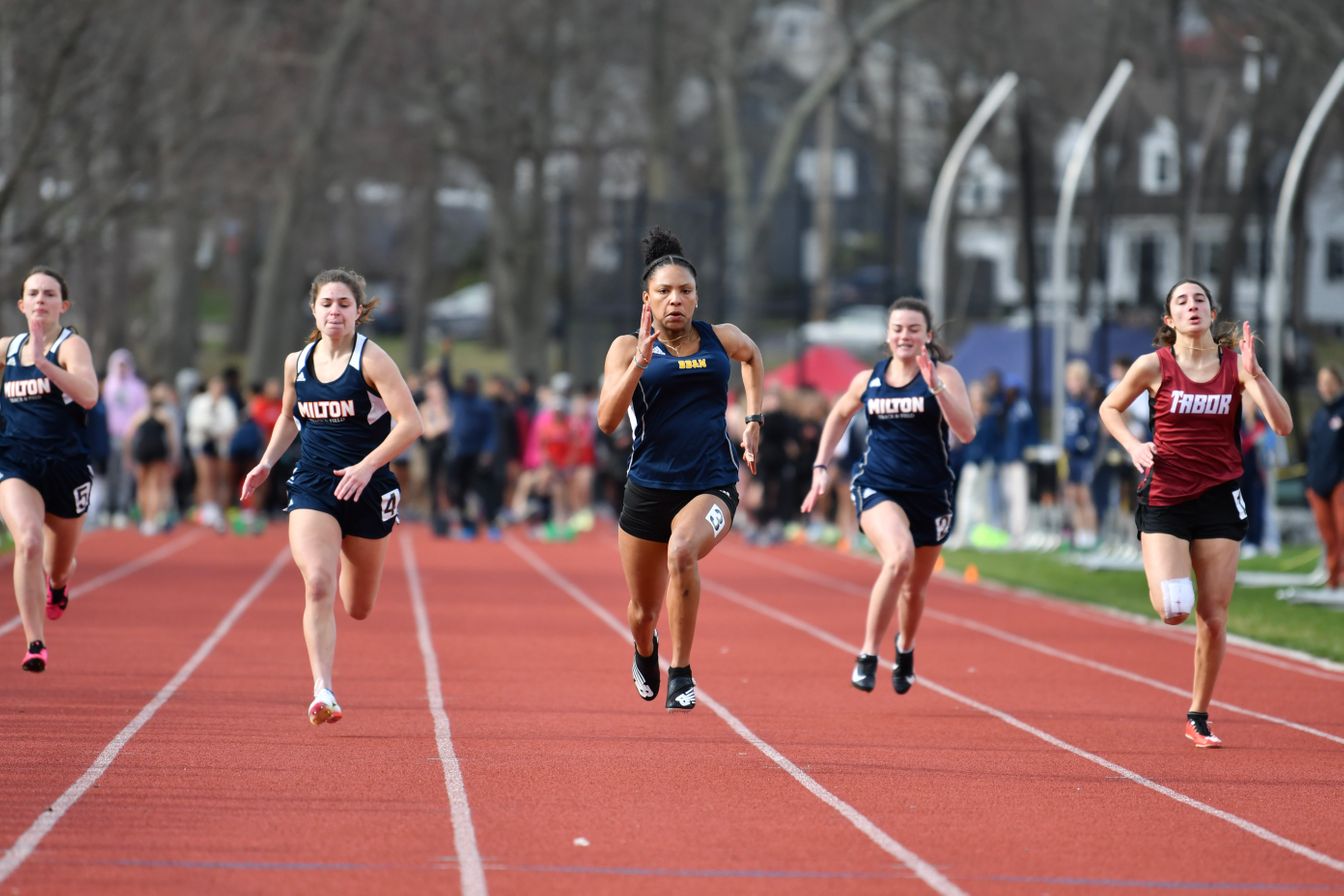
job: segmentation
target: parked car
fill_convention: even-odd
[[[802,325],[801,332],[804,341],[810,345],[831,345],[841,347],[864,356],[871,355],[885,340],[889,313],[886,305],[854,305],[837,311],[829,320],[808,322]]]
[[[484,337],[489,331],[493,305],[490,283],[482,281],[462,288],[447,296],[433,301],[428,308],[428,323],[442,334],[464,339],[478,339]]]

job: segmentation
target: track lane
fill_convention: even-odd
[[[311,686],[301,633],[302,583],[286,555],[284,570],[176,695],[126,748],[92,795],[73,809],[15,881],[38,881],[65,893],[94,884],[103,893],[211,891],[254,893],[343,893],[439,891],[454,889],[459,877],[453,854],[453,833],[425,690],[424,675],[404,573],[393,548],[377,607],[366,622],[338,619],[337,691],[347,715],[339,724],[312,728],[304,716]],[[251,563],[252,545],[284,548],[284,527],[272,527],[265,540],[232,543],[249,550],[235,562]]]
[[[925,892],[929,889],[705,710],[675,717],[631,694],[628,644],[499,544],[438,541],[416,526],[395,533],[380,603],[367,623],[341,619],[337,691],[349,715],[339,726],[311,730],[302,718],[308,684],[299,623],[301,585],[291,566],[129,745],[100,782],[55,829],[14,880],[35,893],[97,887],[100,892],[458,890],[463,877],[417,639],[398,538],[413,538],[444,698],[490,892],[623,892],[650,887],[732,892]],[[1272,723],[1217,715],[1221,729],[1243,731],[1234,748],[1214,753],[1190,749],[1173,729],[1162,692],[952,622],[966,610],[1050,644],[1072,636],[1074,651],[1135,658],[1116,633],[1158,643],[1159,657],[1142,664],[1188,678],[1189,646],[1131,625],[1080,626],[1078,617],[943,580],[920,643],[921,684],[908,697],[859,693],[845,684],[873,567],[857,561],[836,563],[813,549],[750,551],[730,541],[709,558],[695,665],[698,682],[751,729],[868,819],[969,892],[1128,891],[1191,887],[1341,889],[1340,876],[1139,786],[936,691],[952,688],[1163,783],[1292,835],[1333,855],[1341,827],[1320,795],[1339,790],[1337,745]],[[185,566],[134,577],[134,600],[113,602],[127,619],[95,617],[100,600],[77,603],[52,632],[77,619],[157,647],[124,661],[147,664],[136,709],[171,672],[152,678],[166,657],[187,655],[229,602],[213,586],[255,570],[264,546],[283,547],[283,526],[260,540],[208,539]],[[621,619],[626,596],[609,528],[570,545],[526,545]],[[101,704],[110,657],[98,637],[77,641],[72,627],[59,655],[95,667],[79,692],[30,690],[31,713]],[[37,765],[81,769],[68,755],[103,744],[67,722],[55,756],[38,752]],[[733,592],[787,612],[841,640],[830,644],[730,600]],[[824,589],[788,573],[795,562],[860,590]],[[1257,664],[1258,674],[1282,674],[1300,689],[1320,688],[1322,680]],[[0,788],[37,805],[24,780],[0,771]],[[1317,797],[1285,808],[1285,793]],[[91,728],[116,731],[94,713]]]
[[[948,686],[1043,727],[1067,741],[1114,760],[1154,780],[1168,784],[1194,798],[1245,816],[1284,836],[1336,858],[1344,854],[1344,838],[1339,835],[1344,814],[1334,800],[1321,800],[1321,794],[1344,788],[1344,753],[1332,742],[1279,725],[1255,720],[1235,722],[1247,742],[1216,752],[1190,749],[1179,735],[1185,700],[1164,713],[1151,688],[1015,647],[1011,639],[991,638],[930,616],[921,631],[920,670]],[[867,595],[845,597],[811,588],[786,601],[788,563],[776,555],[741,587],[772,595],[766,603],[794,612],[817,627],[859,632]],[[1086,654],[1094,638],[1099,647],[1116,639],[1114,631],[1093,629],[1060,633],[1074,640],[1074,652]],[[1133,656],[1153,646],[1170,649],[1163,641],[1147,638],[1140,627],[1124,649]],[[847,604],[849,621],[838,626],[830,603]],[[946,583],[938,581],[932,590],[931,606],[938,606]],[[1220,730],[1227,731],[1232,715],[1218,714]],[[1316,693],[1315,700],[1332,699],[1329,694]],[[737,574],[735,567],[724,573],[727,579]],[[1017,617],[1019,629],[1030,623]]]
[[[927,692],[918,702],[884,693],[865,696],[846,685],[852,654],[797,646],[763,630],[759,618],[737,621],[716,653],[705,640],[735,614],[715,601],[711,586],[702,614],[696,652],[697,677],[705,686],[726,694],[713,669],[721,657],[731,657],[738,676],[727,679],[731,685],[746,677],[739,699],[720,698],[741,707],[744,721],[781,745],[805,731],[849,732],[837,740],[828,737],[799,745],[811,751],[793,758],[810,770],[812,762],[826,762],[830,750],[856,750],[859,764],[886,770],[885,762],[896,762],[892,773],[913,775],[891,798],[914,792],[922,795],[916,804],[933,813],[937,824],[948,824],[963,815],[984,815],[998,820],[973,829],[943,830],[937,841],[981,848],[986,844],[1002,843],[991,851],[1003,856],[1031,855],[1043,838],[1031,827],[1003,830],[1001,806],[1016,795],[1005,791],[1003,781],[1018,777],[1037,800],[1040,789],[1064,785],[1055,796],[1067,810],[1051,805],[1046,813],[1029,806],[1028,816],[1058,817],[1055,826],[1068,832],[1072,858],[1079,854],[1079,841],[1091,838],[1097,856],[1076,868],[1059,870],[1052,846],[1038,879],[1121,880],[1132,877],[1133,855],[1116,852],[1113,827],[1097,831],[1095,822],[1098,805],[1111,817],[1117,813],[1137,829],[1150,830],[1153,813],[1167,813],[1169,836],[1183,840],[1202,825],[1207,836],[1221,843],[1230,840],[1223,822],[1208,818],[1188,818],[1191,813],[1162,797],[1131,794],[1134,784],[1116,784],[1116,776],[1101,768],[1079,771],[1077,759],[1037,743],[1002,736],[1000,722],[940,708],[928,719]],[[789,595],[798,602],[811,602],[816,612],[848,627],[862,625],[862,603],[816,599],[814,587],[803,593],[783,579],[723,561],[718,551],[703,567],[707,579],[734,574],[748,579],[755,592],[769,594],[769,604]],[[900,736],[898,751],[876,749],[876,756],[863,751],[874,737],[866,724],[855,725],[855,700],[867,702]],[[1226,851],[1231,867],[1243,867],[1245,880],[1261,882],[1254,869],[1245,867],[1245,855],[1255,854],[1258,868],[1282,868],[1281,850],[1259,843],[1243,844]],[[931,855],[958,882],[967,869],[941,851],[928,852],[918,840],[909,843],[916,852]],[[556,556],[565,572],[595,591],[601,575]],[[1188,863],[1175,857],[1161,866],[1163,873],[1145,880],[1189,880]],[[1078,797],[1079,780],[1096,784],[1098,776],[1108,797],[1099,800]],[[763,688],[757,682],[783,664],[798,670],[797,674]],[[1002,780],[985,774],[985,754],[1005,761]],[[973,647],[982,668],[1003,645],[990,643]],[[1289,868],[1303,881],[1315,880],[1316,871],[1293,857]],[[884,829],[905,832],[911,818],[894,818]],[[878,821],[881,809],[856,799],[857,806]],[[754,716],[769,703],[780,718]],[[830,667],[830,677],[815,683],[815,669]],[[1021,868],[1010,861],[998,877],[1008,877]],[[1184,757],[1197,753],[1180,740],[1176,747]],[[822,707],[835,702],[847,707],[832,714]],[[910,718],[905,712],[920,704],[921,716]],[[926,788],[930,775],[939,775],[940,785]],[[912,753],[918,758],[912,766],[900,765]],[[965,762],[948,762],[948,756],[961,756]],[[761,639],[769,641],[761,650],[754,643]],[[1049,692],[1048,680],[1038,686]],[[755,671],[743,675],[741,666]],[[1113,874],[1099,873],[1109,866]]]
[[[181,550],[158,553],[177,539],[156,543],[124,531],[92,532],[80,549],[80,567],[72,582],[73,600],[63,619],[47,622],[51,659],[47,672],[36,675],[18,669],[18,654],[0,670],[4,697],[0,702],[0,754],[6,757],[0,777],[0,841],[6,848],[89,767],[100,752],[190,657],[236,597],[256,578],[257,570],[211,553],[216,539],[188,540]],[[153,563],[129,578],[122,578],[97,589],[79,590],[135,561],[159,553]],[[184,583],[211,581],[217,588],[184,591]],[[15,646],[22,638],[10,635],[7,641]]]
[[[991,585],[969,586],[951,575],[936,576],[930,586],[936,597],[926,608],[930,618],[955,623],[969,619],[971,625],[989,626],[1005,637],[1028,644],[1033,642],[1163,684],[1181,711],[1187,706],[1193,659],[1193,622],[1177,627],[1144,624],[1089,607],[1042,596],[1028,595]],[[1336,673],[1323,661],[1299,661],[1277,653],[1265,654],[1252,645],[1231,644],[1220,677],[1214,715],[1224,724],[1234,719],[1218,709],[1223,702],[1312,729],[1336,745],[1344,745],[1344,715],[1332,709],[1344,703],[1344,672]],[[729,548],[737,560],[757,568],[782,573],[821,589],[865,602],[877,568],[871,559],[795,546],[786,552],[754,550],[737,542]],[[1080,587],[1086,587],[1086,576],[1080,578]]]
[[[929,890],[704,708],[685,715],[668,715],[660,702],[642,703],[629,680],[630,650],[623,640],[548,580],[527,569],[503,584],[497,571],[502,565],[520,568],[518,557],[504,544],[477,544],[464,551],[450,543],[439,553],[417,544],[427,583],[442,578],[442,590],[427,588],[441,656],[458,658],[461,670],[445,672],[445,697],[453,714],[454,734],[492,892],[628,892],[631,887],[690,887],[711,892],[814,892],[820,881],[836,881],[857,892],[890,892],[895,880],[910,892]],[[580,564],[607,569],[608,584],[620,583],[619,569],[610,579],[609,545],[586,543],[553,550],[573,554]],[[528,550],[549,550],[531,542]]]

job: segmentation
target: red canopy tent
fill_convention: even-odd
[[[844,349],[835,346],[811,345],[799,357],[768,372],[765,377],[765,385],[787,387],[810,386],[828,395],[837,395],[847,388],[856,373],[870,367]]]

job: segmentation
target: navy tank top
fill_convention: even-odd
[[[2,391],[0,395],[0,414],[4,422],[4,431],[0,438],[0,445],[19,447],[27,451],[67,458],[87,457],[87,411],[64,393],[34,365],[25,365],[20,362],[22,346],[29,340],[29,333],[22,333],[11,339],[6,353]],[[74,331],[66,326],[46,352],[47,359],[56,364],[59,349]]]
[[[365,381],[362,372],[362,357],[368,341],[364,335],[356,334],[354,347],[346,368],[334,381],[324,383],[318,380],[312,355],[318,342],[308,343],[301,352],[296,364],[294,417],[299,427],[301,438],[299,468],[320,475],[358,463],[385,440],[391,430],[392,420],[382,399]]]
[[[918,371],[910,382],[898,387],[889,386],[884,378],[890,363],[890,358],[877,362],[862,397],[868,428],[867,447],[854,472],[854,484],[884,492],[943,492],[952,484],[953,476],[948,459],[948,427],[937,400]]]
[[[738,477],[737,458],[726,428],[727,395],[732,363],[709,323],[691,321],[700,338],[700,351],[686,357],[674,357],[655,339],[650,361],[636,388],[629,411],[633,436],[631,458],[628,470],[628,480],[647,489],[694,490],[736,484]]]

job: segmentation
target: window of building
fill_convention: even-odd
[[[1326,244],[1326,280],[1335,281],[1344,279],[1344,239],[1338,238],[1329,238]]]
[[[1140,141],[1139,175],[1140,187],[1146,194],[1165,195],[1176,192],[1179,188],[1178,146],[1175,128],[1170,120],[1160,117]]]

